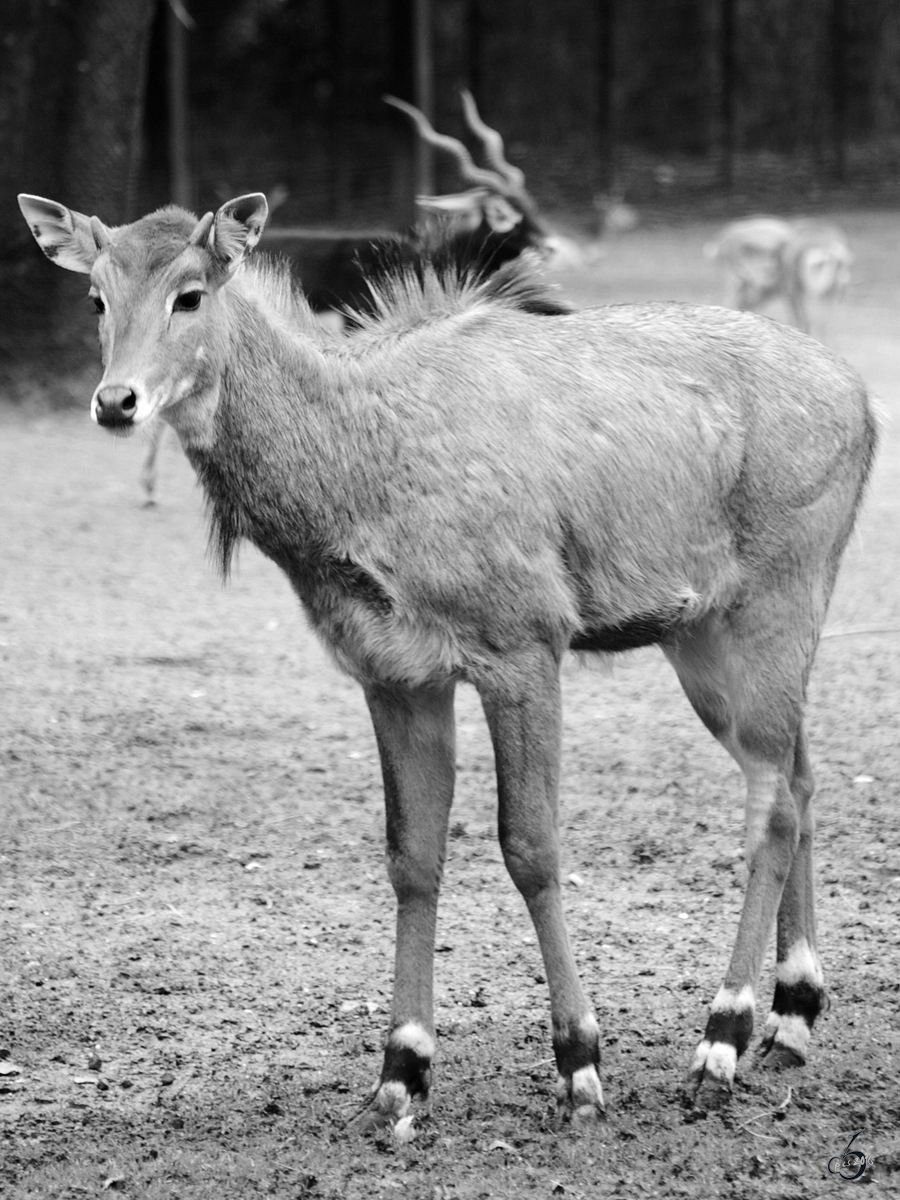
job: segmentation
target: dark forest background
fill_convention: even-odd
[[[0,261],[5,312],[0,328],[0,377],[8,383],[96,354],[83,317],[84,280],[46,268],[14,203],[19,190],[45,195],[116,224],[177,198],[201,212],[243,191],[262,190],[281,200],[273,219],[278,224],[366,229],[402,228],[413,219],[413,197],[423,169],[406,121],[381,101],[385,91],[426,104],[438,129],[464,138],[458,90],[472,88],[486,121],[503,132],[509,159],[523,168],[539,205],[590,236],[598,193],[627,199],[649,220],[737,216],[755,210],[810,211],[826,205],[895,204],[900,173],[900,3],[896,0],[425,0],[115,0],[18,0],[0,9],[0,207],[4,217]],[[437,191],[460,189],[453,167],[437,158],[432,179]]]

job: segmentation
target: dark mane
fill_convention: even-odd
[[[540,260],[535,253],[527,252],[505,263],[481,281],[484,297],[499,300],[519,310],[539,315],[553,316],[570,314],[577,309],[561,297],[558,285],[547,283],[540,269]]]
[[[467,310],[480,303],[492,301],[517,310],[544,316],[566,315],[576,310],[561,297],[557,285],[548,283],[542,271],[539,253],[527,251],[498,263],[494,256],[497,242],[485,243],[436,233],[419,246],[397,243],[379,247],[378,259],[366,278],[372,308],[348,308],[343,311],[351,324],[363,330],[398,328],[439,316]]]

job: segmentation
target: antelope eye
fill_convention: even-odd
[[[97,295],[90,295],[89,299],[93,305],[96,313],[98,314],[102,314],[106,311],[103,300]]]
[[[195,311],[200,305],[203,295],[202,291],[196,289],[192,289],[184,292],[177,296],[174,305],[174,311]]]

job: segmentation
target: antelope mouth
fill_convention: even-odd
[[[103,419],[98,419],[97,424],[102,428],[118,437],[129,437],[134,433],[136,426],[133,420]]]

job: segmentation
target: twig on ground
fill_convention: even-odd
[[[468,1085],[473,1083],[486,1082],[499,1076],[510,1076],[522,1073],[526,1073],[538,1068],[554,1064],[555,1060],[552,1056],[529,1064],[511,1068],[507,1070],[482,1073],[456,1080],[442,1082],[442,1091],[454,1087]]]
[[[782,1115],[787,1111],[792,1099],[792,1087],[789,1086],[785,1097],[782,1102],[773,1109],[763,1111],[755,1115],[744,1122],[738,1125],[738,1129],[744,1129],[754,1122],[768,1116],[774,1116],[780,1113]],[[769,1136],[762,1134],[758,1134],[758,1136]]]
[[[844,627],[836,626],[825,629],[821,635],[821,639],[870,634],[895,634],[900,633],[900,627],[889,627],[867,626],[862,625]]]

